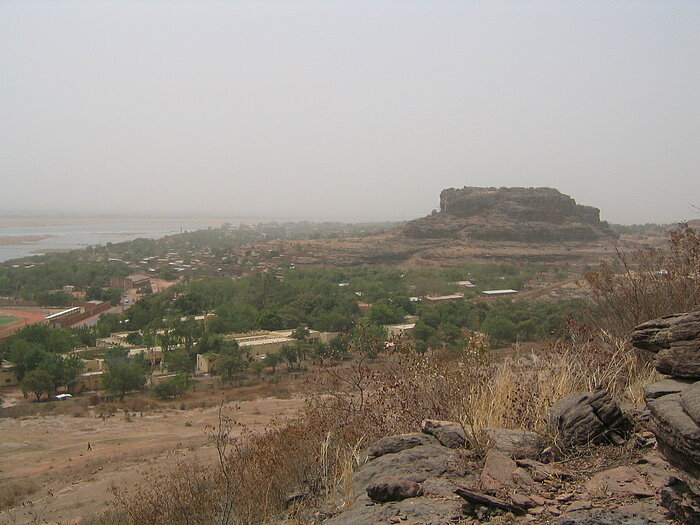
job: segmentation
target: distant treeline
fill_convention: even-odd
[[[620,234],[664,234],[669,231],[678,226],[677,224],[668,224],[647,223],[643,224],[624,225],[620,224],[610,224],[610,228],[614,231]]]

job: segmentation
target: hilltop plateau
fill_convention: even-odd
[[[461,189],[444,189],[440,195],[440,211],[423,218],[412,220],[405,225],[401,233],[408,238],[464,238],[491,241],[539,242],[572,241],[588,241],[615,236],[606,222],[600,220],[600,211],[595,207],[578,205],[574,199],[552,188],[491,188],[465,187]]]
[[[610,254],[612,240],[619,237],[605,221],[600,221],[600,211],[595,207],[578,205],[574,199],[552,188],[487,188],[465,187],[461,189],[444,189],[440,195],[440,209],[425,217],[412,220],[402,226],[387,232],[353,238],[282,241],[275,242],[275,249],[293,258],[296,264],[324,265],[399,264],[412,267],[459,264],[464,262],[505,261],[538,262],[579,261],[595,261]]]

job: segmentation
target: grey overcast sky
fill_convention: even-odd
[[[466,186],[551,186],[601,210],[602,218],[618,223],[671,222],[700,216],[700,124],[700,1],[564,1],[291,1],[128,1],[0,0],[0,211],[32,211],[226,215],[232,217],[359,220],[399,220],[425,215],[437,206],[441,188]]]

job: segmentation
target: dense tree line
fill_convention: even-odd
[[[55,254],[32,258],[30,265],[15,265],[7,263],[0,265],[0,296],[10,296],[25,300],[36,300],[43,304],[61,306],[69,303],[72,298],[69,294],[51,291],[60,289],[68,284],[84,289],[100,289],[107,286],[111,278],[129,275],[128,266],[121,262],[102,262],[90,260],[89,251],[74,251],[66,254]]]

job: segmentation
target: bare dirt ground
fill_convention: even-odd
[[[111,487],[131,487],[143,480],[145,475],[155,474],[175,467],[179,461],[196,459],[201,465],[212,464],[217,453],[207,438],[207,427],[218,423],[218,405],[181,411],[174,404],[173,408],[131,414],[128,419],[123,411],[103,419],[92,409],[80,417],[63,415],[0,419],[0,491],[17,490],[20,494],[9,508],[0,511],[0,524],[31,523],[75,523],[82,517],[105,509],[111,500]],[[303,405],[301,396],[285,399],[267,398],[225,404],[224,409],[240,424],[234,432],[240,433],[242,428],[262,430],[281,418],[287,418],[297,414]]]
[[[155,278],[151,278],[150,280],[153,293],[157,293],[164,290],[177,283],[179,281],[169,281]]]

